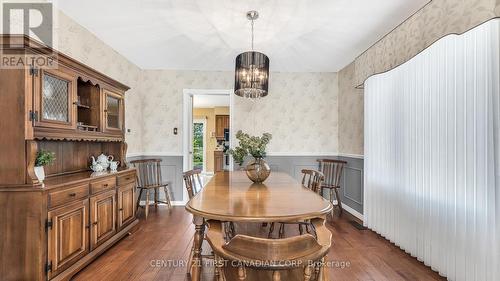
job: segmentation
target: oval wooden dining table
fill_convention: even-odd
[[[194,253],[189,272],[191,280],[200,281],[201,269],[201,250],[205,228],[205,220],[209,219],[228,222],[288,222],[299,221],[316,218],[322,218],[326,219],[326,215],[331,211],[333,207],[330,202],[311,191],[303,187],[301,183],[285,173],[273,171],[268,179],[263,184],[256,184],[250,181],[243,171],[217,173],[205,186],[200,192],[187,203],[186,210],[193,214],[193,223],[195,227],[195,232],[193,241]]]

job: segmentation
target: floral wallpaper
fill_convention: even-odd
[[[57,49],[61,52],[75,59],[80,61],[120,82],[125,84],[131,88],[126,94],[125,112],[126,116],[126,127],[132,131],[126,134],[126,141],[128,145],[128,153],[140,152],[142,149],[141,137],[142,119],[141,96],[138,90],[139,79],[141,73],[141,69],[103,42],[90,32],[74,21],[63,13],[59,11],[58,18],[58,23],[55,31],[57,34],[58,42]]]
[[[362,89],[356,89],[354,80],[355,70],[355,64],[352,63],[340,71],[338,75],[339,91],[339,108],[338,112],[339,120],[339,150],[341,153],[348,154],[363,155],[364,135],[364,98]]]
[[[141,75],[141,82],[140,91],[144,98],[142,99],[143,115],[143,123],[142,140],[143,148],[142,152],[149,153],[158,153],[172,155],[182,155],[182,125],[183,89],[227,89],[232,88],[233,78],[232,73],[228,72],[179,71],[163,70],[144,70]],[[173,128],[178,128],[180,134],[174,135]]]
[[[500,16],[500,0],[433,0],[419,11],[391,32],[358,57],[355,61],[356,68],[355,79],[355,85],[362,85],[367,78],[373,74],[385,72],[407,61],[442,37],[453,33],[460,34],[490,19]]]
[[[273,134],[273,138],[268,148],[270,154],[317,155],[329,155],[336,154],[338,150],[338,96],[337,77],[336,73],[271,73],[269,95],[262,99],[255,101],[237,97],[235,101],[234,126],[236,130],[240,129],[251,134],[258,135],[268,132]]]
[[[335,153],[337,149],[337,91],[336,73],[271,73],[269,95],[264,99],[254,102],[236,97],[233,112],[233,127],[235,132],[240,129],[253,134],[259,134],[265,131],[273,134],[273,140],[269,147],[269,154],[318,154]],[[182,71],[161,70],[144,70],[141,77],[141,86],[140,90],[144,96],[142,100],[143,114],[143,153],[158,153],[176,155],[182,155],[182,115],[183,89],[229,89],[233,88],[234,78],[232,72]],[[173,131],[174,126],[179,129],[180,134],[174,136]]]

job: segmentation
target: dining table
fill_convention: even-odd
[[[201,255],[206,220],[215,220],[225,222],[250,222],[254,223],[295,222],[318,218],[326,219],[327,214],[331,212],[333,207],[331,203],[314,192],[306,188],[298,181],[287,173],[274,171],[263,183],[254,183],[249,179],[244,171],[217,172],[208,183],[186,204],[186,210],[193,214],[193,223],[195,228],[192,260],[188,269],[188,273],[194,281],[200,281],[202,268]]]

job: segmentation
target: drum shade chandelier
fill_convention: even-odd
[[[242,97],[254,99],[264,97],[268,95],[269,71],[269,59],[265,54],[254,51],[254,22],[259,16],[258,11],[250,11],[246,13],[247,19],[251,21],[251,51],[245,52],[240,54],[236,57],[235,78],[235,94]]]

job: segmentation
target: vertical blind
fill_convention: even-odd
[[[450,280],[500,280],[500,192],[499,188],[500,172],[500,146],[499,51],[500,20],[496,19],[483,24],[464,34],[447,36],[404,64],[388,72],[370,77],[365,84],[365,171],[364,222],[367,227],[375,231]]]

